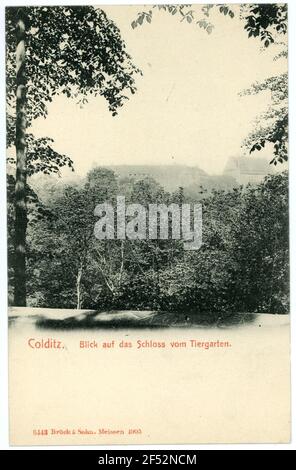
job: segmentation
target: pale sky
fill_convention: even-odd
[[[238,93],[256,81],[286,71],[286,60],[273,61],[274,49],[261,50],[260,40],[248,38],[239,19],[226,17],[218,12],[210,15],[215,28],[210,35],[195,25],[179,21],[179,17],[156,11],[151,24],[146,24],[133,30],[130,23],[143,8],[138,6],[108,6],[103,8],[119,27],[133,61],[143,71],[143,77],[137,77],[137,93],[131,97],[119,111],[119,116],[112,117],[103,98],[91,98],[82,110],[73,101],[61,96],[55,98],[48,108],[48,118],[35,121],[33,131],[36,136],[49,136],[55,139],[54,149],[70,156],[74,161],[76,173],[82,175],[94,165],[143,164],[177,164],[196,165],[212,174],[222,172],[229,156],[242,154],[241,143],[248,133],[257,114],[265,110],[270,98],[268,93],[255,96],[239,97]]]

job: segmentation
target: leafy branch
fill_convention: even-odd
[[[134,29],[139,26],[142,26],[145,22],[150,23],[152,22],[154,11],[153,9],[166,12],[172,15],[178,15],[181,22],[185,21],[190,24],[194,24],[205,30],[209,34],[213,31],[214,26],[208,19],[210,15],[210,11],[213,7],[217,7],[221,13],[232,18],[234,17],[234,12],[229,6],[222,4],[215,5],[211,4],[207,5],[201,5],[199,9],[196,9],[196,5],[194,5],[194,9],[192,4],[183,4],[181,5],[153,5],[149,11],[143,11],[139,12],[137,17],[131,24],[132,28]]]

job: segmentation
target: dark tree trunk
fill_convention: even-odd
[[[26,306],[26,240],[27,218],[26,195],[26,100],[26,83],[25,60],[25,37],[26,33],[25,20],[22,14],[22,9],[19,7],[16,29],[17,44],[16,47],[16,138],[15,142],[16,150],[16,171],[15,194],[15,249],[14,272],[14,304],[17,306]]]

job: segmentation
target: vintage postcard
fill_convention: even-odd
[[[289,203],[288,198],[288,8],[286,3],[198,4],[62,6],[34,5],[6,7],[7,165],[9,372],[10,444],[17,445],[200,444],[221,443],[286,443],[290,441]]]

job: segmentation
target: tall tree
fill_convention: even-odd
[[[73,162],[69,157],[58,153],[52,147],[52,139],[45,137],[37,139],[27,131],[35,118],[47,116],[47,104],[52,101],[54,95],[61,94],[78,99],[81,105],[86,104],[89,93],[106,99],[110,111],[114,116],[130,94],[135,92],[134,75],[140,72],[133,64],[117,27],[101,9],[89,6],[77,7],[16,7],[6,8],[7,115],[7,147],[15,146],[15,159],[10,156],[8,160],[13,163],[16,158],[15,199],[15,254],[14,258],[15,280],[15,305],[26,306],[26,235],[27,219],[26,196],[26,177],[34,172],[59,173],[60,168],[66,165],[73,169]]]
[[[16,173],[15,196],[15,271],[14,275],[15,281],[15,305],[24,304],[26,297],[25,264],[25,243],[27,223],[26,194],[26,121],[26,80],[25,57],[26,19],[21,10],[17,18],[16,31],[16,126],[15,140],[16,152]]]

